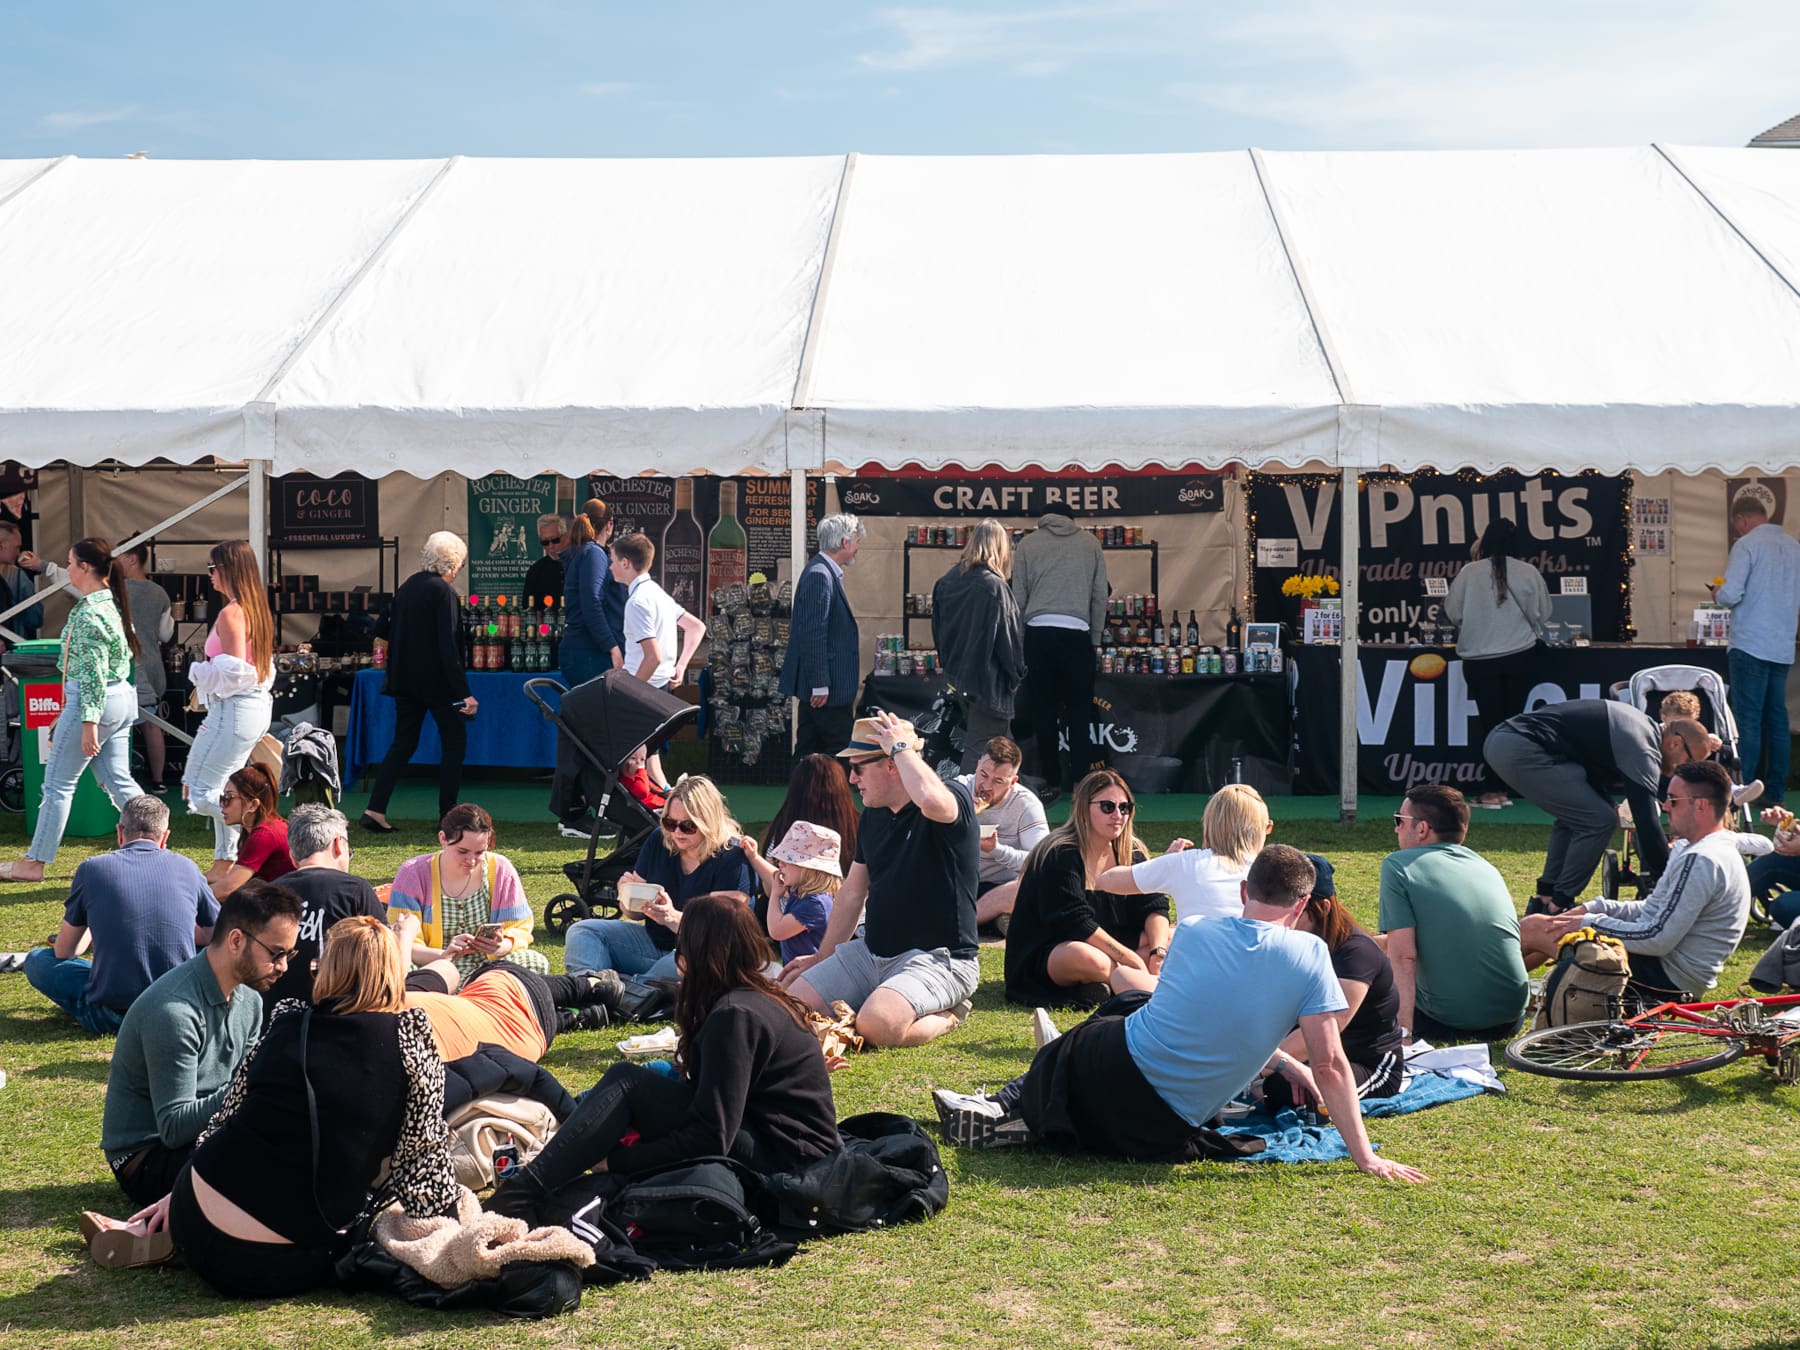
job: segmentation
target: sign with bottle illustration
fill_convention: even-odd
[[[536,533],[537,517],[557,511],[558,478],[552,474],[523,479],[509,474],[494,474],[468,481],[468,593],[489,597],[506,596],[517,602],[528,570],[542,553]]]
[[[904,516],[922,520],[952,517],[1036,518],[1051,506],[1066,506],[1078,519],[1223,512],[1225,502],[1225,480],[1222,474],[1122,474],[1110,477],[1082,476],[939,479],[930,477],[838,478],[839,499],[845,512],[873,516]]]
[[[1592,601],[1592,637],[1601,641],[1627,640],[1631,490],[1630,476],[1418,473],[1362,475],[1359,640],[1384,645],[1418,643],[1422,627],[1448,623],[1441,599],[1424,590],[1422,583],[1433,578],[1451,579],[1471,561],[1472,547],[1495,516],[1513,518],[1521,528],[1520,558],[1538,569],[1554,595],[1565,577],[1585,578]],[[1295,575],[1337,577],[1341,562],[1339,482],[1337,476],[1250,474],[1245,489],[1251,537],[1255,540],[1253,586],[1255,618],[1301,626],[1299,603],[1283,596],[1282,584]],[[1264,540],[1296,543],[1279,566],[1267,565]]]
[[[749,477],[623,478],[592,474],[587,481],[587,495],[605,500],[616,514],[615,536],[635,529],[646,534],[657,547],[651,575],[687,610],[710,620],[713,613],[711,595],[760,572],[771,580],[791,551],[791,482],[785,477]],[[824,482],[809,481],[807,495],[808,549],[813,548],[824,499]]]

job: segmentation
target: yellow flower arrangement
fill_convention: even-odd
[[[1336,596],[1342,588],[1336,578],[1328,575],[1308,575],[1295,573],[1281,583],[1281,593],[1286,596],[1307,599],[1315,599],[1322,594]]]

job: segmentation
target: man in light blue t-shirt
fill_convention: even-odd
[[[1354,1078],[1341,1046],[1338,1015],[1348,1006],[1322,940],[1295,929],[1313,887],[1314,869],[1303,853],[1286,845],[1269,845],[1259,854],[1243,884],[1244,912],[1240,918],[1187,918],[1177,926],[1159,979],[1129,972],[1121,978],[1139,985],[1152,982],[1154,995],[1125,1016],[1100,1012],[1040,1050],[1029,1072],[992,1097],[936,1091],[940,1119],[953,1141],[974,1147],[1029,1141],[1146,1161],[1188,1161],[1209,1151],[1203,1126],[1267,1066],[1287,1077],[1304,1100],[1325,1102],[1358,1168],[1384,1179],[1424,1180],[1416,1169],[1375,1156],[1362,1125]],[[1297,1023],[1306,1041],[1307,1064],[1278,1048]]]

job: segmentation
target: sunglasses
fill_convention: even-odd
[[[271,947],[260,939],[246,932],[246,937],[252,942],[263,949],[273,964],[281,966],[298,957],[300,953],[298,948],[278,949]]]
[[[556,546],[562,542],[562,536],[545,537],[540,535],[540,544],[547,548]]]
[[[215,564],[209,564],[207,570],[209,575],[218,573],[218,566]]]
[[[241,794],[231,793],[222,793],[218,799],[221,805],[241,799]]]
[[[1114,801],[1110,799],[1096,800],[1093,805],[1105,815],[1111,815],[1116,814],[1128,816],[1134,811],[1134,803],[1127,801]]]
[[[662,828],[670,832],[686,835],[693,835],[698,833],[700,828],[696,822],[690,818],[674,820],[665,815],[661,820]]]
[[[1400,813],[1394,813],[1392,818],[1394,823],[1397,827],[1418,818],[1408,816]]]
[[[878,754],[850,760],[848,762],[850,770],[861,769],[882,762],[887,756]]]

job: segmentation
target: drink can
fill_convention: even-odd
[[[1115,662],[1115,654],[1111,648],[1102,650],[1100,658],[1100,669],[1101,673],[1109,674],[1113,673]]]
[[[1271,648],[1268,652],[1266,668],[1273,673],[1281,673],[1283,669],[1283,654],[1279,648]]]
[[[1208,674],[1214,676],[1221,675],[1223,668],[1221,654],[1215,649],[1209,649],[1208,656]]]
[[[493,1172],[497,1181],[506,1179],[519,1168],[521,1160],[521,1151],[516,1141],[509,1136],[508,1142],[495,1148],[492,1155]]]
[[[1238,672],[1238,653],[1228,650],[1223,655],[1223,674],[1234,675]]]
[[[1152,650],[1150,658],[1151,663],[1150,674],[1161,675],[1165,673],[1165,659],[1162,649],[1157,648]]]
[[[913,665],[910,652],[902,651],[896,655],[896,674],[903,676],[911,676]]]

